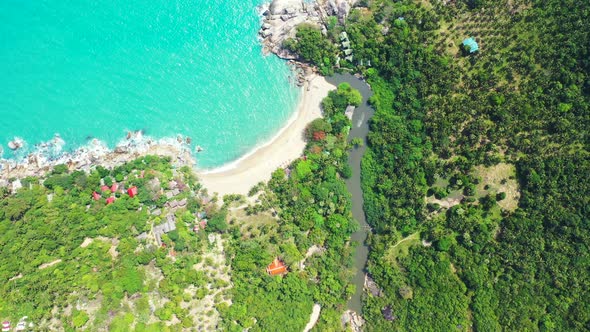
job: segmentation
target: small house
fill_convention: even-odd
[[[109,197],[106,200],[106,205],[107,205],[111,204],[115,202],[115,197],[111,197],[113,196]]]
[[[107,185],[102,185],[100,188],[102,192],[110,190],[110,187],[106,186]]]
[[[169,213],[166,217],[166,222],[157,226],[153,227],[153,233],[157,243],[160,247],[163,244],[161,238],[163,234],[176,230],[176,225],[175,223],[176,219],[174,215]]]
[[[10,331],[11,327],[11,325],[9,321],[4,321],[2,324],[2,332],[6,332]]]
[[[136,186],[134,186],[130,187],[127,191],[128,195],[132,198],[136,196],[138,194],[138,190]]]
[[[116,192],[118,188],[118,184],[117,183],[113,183],[111,187],[110,188],[111,192],[114,193]]]
[[[268,274],[273,276],[278,275],[282,275],[287,273],[287,268],[285,264],[277,258],[275,258],[273,262],[269,265],[268,264],[267,270],[266,268]]]
[[[478,43],[476,42],[474,37],[470,37],[464,40],[463,40],[462,44],[466,51],[467,51],[471,54],[472,54],[478,51],[479,49]]]
[[[98,201],[101,197],[102,196],[95,191],[93,191],[92,196],[94,200]]]
[[[343,41],[347,41],[349,40],[348,37],[347,33],[344,31],[340,33],[340,40]]]

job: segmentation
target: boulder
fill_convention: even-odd
[[[347,0],[341,0],[338,2],[337,15],[339,19],[343,19],[347,17],[350,11],[351,6],[350,5]]]
[[[280,15],[285,14],[294,13],[303,9],[301,0],[273,0],[269,7],[270,15]]]

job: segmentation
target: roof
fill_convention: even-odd
[[[156,226],[153,229],[154,235],[159,246],[162,244],[161,240],[161,236],[162,234],[170,232],[176,229],[175,218],[173,214],[169,214],[166,219],[168,220],[166,222]]]
[[[106,203],[107,205],[115,202],[115,197],[109,197],[106,199]]]
[[[479,50],[479,47],[477,43],[474,38],[475,37],[470,37],[466,39],[464,39],[462,44],[465,46],[469,46],[470,50],[468,51],[471,53],[473,53]]]
[[[287,272],[287,268],[284,263],[277,258],[275,258],[275,259],[267,268],[267,272],[271,275],[278,275],[283,274]]]
[[[95,190],[92,194],[94,200],[99,200],[101,196],[102,195],[98,194]]]
[[[118,188],[118,184],[117,183],[113,183],[111,187],[110,186],[110,190],[113,192],[116,192]]]
[[[133,187],[130,187],[127,191],[129,195],[130,196],[132,197],[138,194],[138,191],[136,186],[131,186]]]
[[[100,187],[101,191],[105,191],[110,190],[110,187],[106,186],[107,185],[103,185]]]

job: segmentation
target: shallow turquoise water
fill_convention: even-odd
[[[256,8],[263,0],[152,0],[148,1],[130,0],[97,1],[87,0],[2,0],[0,4],[0,91],[0,145],[4,147],[4,158],[13,156],[5,144],[17,135],[27,141],[29,150],[34,149],[34,144],[49,140],[58,132],[66,142],[66,149],[72,149],[87,143],[88,138],[93,137],[106,141],[111,146],[122,140],[128,130],[144,129],[147,135],[157,138],[188,134],[193,140],[193,145],[200,145],[206,150],[198,156],[198,167],[214,167],[236,159],[275,133],[287,120],[295,108],[299,91],[288,82],[289,70],[285,63],[273,56],[264,57],[256,35],[260,22]]]

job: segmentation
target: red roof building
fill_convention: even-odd
[[[136,186],[131,186],[133,187],[130,187],[127,191],[129,195],[132,199],[134,197],[138,194],[138,190]]]
[[[100,187],[101,191],[105,191],[110,190],[110,187],[106,186],[107,185],[103,185]]]
[[[94,200],[99,200],[101,197],[102,196],[95,191],[93,191],[92,196]]]
[[[2,331],[5,332],[10,331],[11,327],[10,322],[8,321],[4,321],[2,324]]]
[[[285,264],[277,258],[275,258],[275,259],[267,268],[267,273],[274,276],[275,275],[282,275],[287,273],[287,268]]]
[[[108,205],[115,202],[115,197],[108,197],[106,200],[106,204]]]
[[[116,192],[118,188],[118,184],[117,183],[113,183],[111,187],[110,188],[111,192],[114,193]]]

